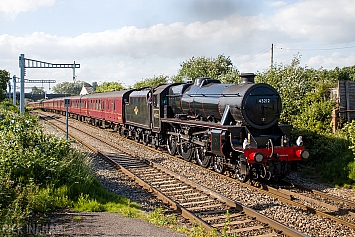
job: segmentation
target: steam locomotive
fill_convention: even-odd
[[[197,78],[194,83],[177,83],[160,85],[154,88],[145,88],[92,94],[67,98],[62,98],[30,103],[31,107],[38,107],[48,111],[64,113],[64,99],[70,99],[69,115],[81,121],[105,128],[112,128],[124,136],[154,147],[165,147],[171,155],[177,155],[187,161],[195,161],[200,165],[206,168],[212,168],[219,173],[227,171],[234,173],[236,178],[241,181],[264,179],[280,179],[287,175],[290,164],[303,160],[309,159],[310,154],[302,144],[302,136],[297,141],[297,145],[292,145],[290,139],[291,126],[278,124],[279,117],[282,109],[282,103],[279,93],[270,85],[262,83],[254,83],[254,73],[241,74],[241,84],[221,84],[219,80],[208,78]]]

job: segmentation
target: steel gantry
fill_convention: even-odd
[[[49,63],[31,59],[25,58],[24,54],[19,55],[19,59],[20,75],[21,73],[20,80],[20,110],[22,114],[24,111],[24,88],[25,80],[24,78],[26,74],[26,68],[48,68],[46,69],[53,68],[69,68],[73,69],[73,80],[75,81],[76,76],[75,75],[75,70],[76,68],[80,68],[80,64],[76,64],[74,60],[74,64],[57,64]]]

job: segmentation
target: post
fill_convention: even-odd
[[[66,107],[66,140],[68,140],[68,107]]]
[[[24,54],[21,54],[19,58],[20,74],[21,74],[20,77],[20,112],[23,113],[24,113],[24,89],[25,85],[24,81],[25,71],[25,61]]]
[[[64,99],[64,106],[66,109],[66,138],[68,141],[68,109],[70,105],[70,99]]]
[[[271,48],[270,62],[270,69],[274,68],[273,67],[273,45],[272,43]]]
[[[346,94],[345,92],[346,98],[346,106],[347,122],[351,122],[350,114],[349,110],[351,109],[350,106],[350,81],[345,81],[345,90]]]
[[[16,105],[16,75],[14,75],[13,78],[13,103],[15,107]]]
[[[335,134],[338,128],[338,122],[337,115],[338,111],[337,109],[333,109],[332,114],[332,121],[331,125],[332,123],[333,133]]]
[[[73,69],[73,80],[75,83],[76,78],[75,71],[75,62],[74,60]]]

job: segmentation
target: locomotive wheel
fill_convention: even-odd
[[[140,141],[140,134],[137,132],[135,132],[135,136],[134,137],[135,141],[139,143]]]
[[[169,135],[167,139],[167,148],[170,155],[175,155],[177,148],[177,144],[176,137],[173,135]]]
[[[126,138],[128,138],[129,135],[129,131],[126,129],[122,129],[122,135]]]
[[[151,140],[151,144],[153,148],[157,149],[159,145],[159,141],[157,136],[152,136]]]
[[[182,143],[179,147],[179,152],[183,159],[187,161],[191,161],[192,160],[193,150],[191,143],[187,142]]]
[[[216,172],[222,174],[224,173],[225,169],[225,165],[223,161],[222,157],[215,157],[214,162],[214,167],[213,167]]]
[[[147,134],[143,134],[143,143],[146,147],[148,145],[149,141],[149,135]]]
[[[249,171],[248,169],[246,173],[248,174],[243,174],[241,172],[241,161],[238,160],[236,163],[236,178],[241,182],[245,182],[247,181],[249,177],[248,173]]]
[[[211,160],[212,157],[211,156],[207,156],[203,153],[202,149],[200,149],[196,148],[196,157],[197,163],[201,166],[205,168],[209,167]]]

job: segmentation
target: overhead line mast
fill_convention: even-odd
[[[41,61],[30,59],[25,58],[23,53],[19,56],[19,60],[20,74],[21,74],[20,79],[20,110],[22,114],[24,111],[24,88],[25,80],[24,78],[26,74],[26,68],[72,68],[73,70],[73,80],[75,81],[76,76],[75,75],[75,68],[80,68],[80,64],[76,64],[74,60],[74,64],[57,64],[49,63]]]

